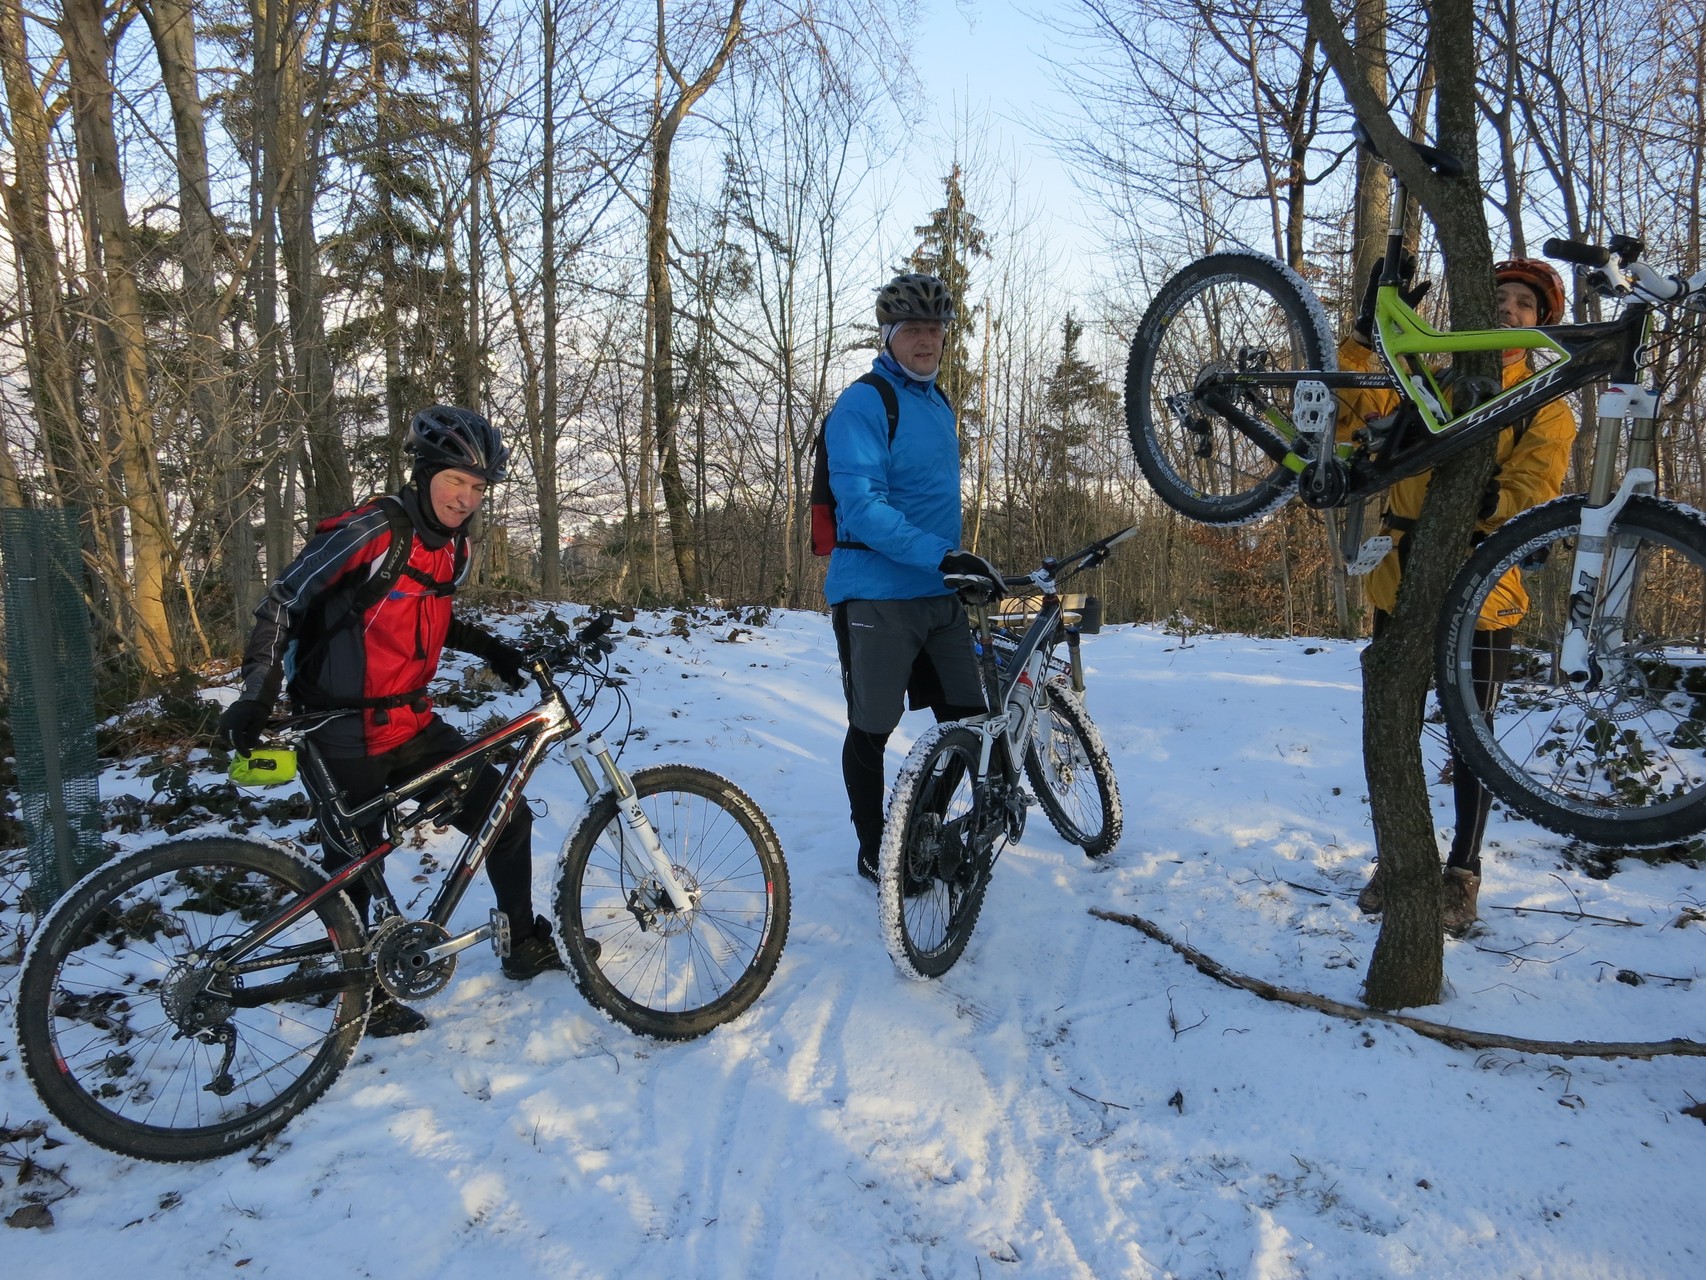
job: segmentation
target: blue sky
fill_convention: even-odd
[[[914,64],[931,102],[921,126],[930,136],[927,165],[910,154],[897,177],[896,219],[906,231],[941,200],[941,181],[953,159],[957,134],[962,146],[1002,168],[1010,164],[1021,174],[1023,195],[1040,205],[1038,232],[1071,256],[1091,253],[1096,239],[1088,224],[1095,208],[1079,198],[1075,180],[1038,128],[1049,115],[1070,116],[1071,104],[1056,87],[1046,57],[1054,38],[1050,28],[1010,0],[981,0],[977,3],[930,0],[914,50]]]

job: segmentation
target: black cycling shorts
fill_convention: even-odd
[[[985,705],[966,614],[957,596],[948,595],[900,600],[850,600],[835,606],[832,612],[850,726],[879,736],[893,731],[900,719],[907,694],[913,709],[944,707],[981,707]]]

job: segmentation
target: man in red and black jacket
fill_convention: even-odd
[[[477,655],[514,689],[525,682],[523,655],[512,645],[452,615],[451,598],[468,571],[466,526],[486,492],[506,474],[509,451],[488,419],[467,409],[435,405],[414,415],[405,448],[415,461],[410,482],[400,491],[324,521],[255,611],[256,622],[245,651],[240,697],[221,717],[221,731],[239,752],[255,749],[282,684],[302,708],[358,708],[362,714],[335,718],[314,734],[330,772],[351,803],[359,804],[467,746],[464,736],[436,715],[428,691],[444,646]],[[547,922],[533,913],[531,886],[531,813],[522,804],[507,823],[485,863],[499,907],[511,922],[512,948],[502,967],[506,976],[522,980],[562,966]],[[467,834],[477,829],[502,783],[499,770],[488,764],[476,775],[454,824]],[[377,1001],[367,1029],[371,1035],[403,1035],[428,1025],[420,1013],[387,998]],[[333,871],[351,859],[327,845],[322,860]],[[365,913],[368,894],[354,885],[348,896]]]

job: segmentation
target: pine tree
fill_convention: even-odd
[[[1043,474],[1051,481],[1068,484],[1092,473],[1078,454],[1120,410],[1120,399],[1095,366],[1082,359],[1077,348],[1085,327],[1069,312],[1062,325],[1063,342],[1061,358],[1047,380],[1044,401],[1048,416],[1038,429]]]
[[[973,394],[976,384],[970,366],[969,340],[976,331],[977,308],[970,303],[971,261],[987,256],[987,238],[976,216],[966,206],[960,165],[956,161],[944,181],[945,204],[933,212],[928,223],[914,228],[920,241],[909,262],[910,270],[936,276],[944,282],[956,304],[957,316],[947,335],[938,382],[964,423],[982,421],[981,397]]]

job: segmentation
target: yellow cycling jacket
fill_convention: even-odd
[[[1537,408],[1527,429],[1507,428],[1500,434],[1498,450],[1499,502],[1491,518],[1477,522],[1476,531],[1487,534],[1526,509],[1560,496],[1576,430],[1574,415],[1561,399]],[[1402,571],[1400,547],[1410,524],[1419,516],[1432,471],[1400,480],[1386,492],[1386,518],[1401,522],[1403,527],[1391,530],[1395,547],[1367,577],[1367,595],[1372,606],[1390,613],[1395,607]],[[1528,598],[1519,570],[1512,568],[1491,592],[1478,620],[1478,630],[1497,630],[1517,625],[1528,609]],[[1392,413],[1399,405],[1396,391],[1355,389],[1340,392],[1339,436],[1343,439],[1370,419]],[[1339,368],[1350,371],[1371,371],[1380,366],[1373,350],[1349,337],[1339,347]],[[1534,372],[1525,360],[1504,366],[1504,387],[1510,387]]]

